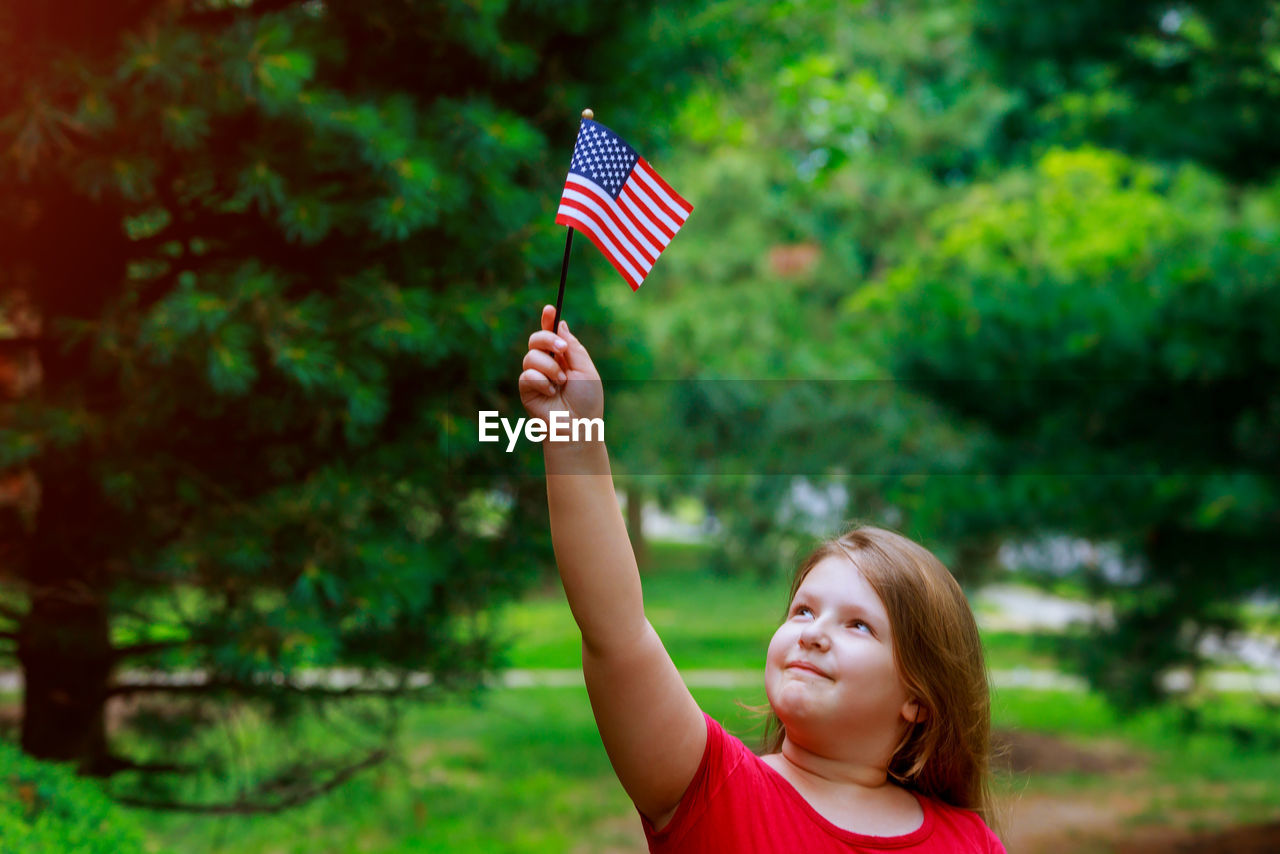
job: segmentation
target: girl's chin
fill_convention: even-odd
[[[774,691],[767,692],[770,706],[785,726],[789,717],[799,720],[808,718],[820,713],[825,704],[813,701],[812,688],[801,683],[792,682],[777,687]]]

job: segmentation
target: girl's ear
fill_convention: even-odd
[[[903,719],[910,723],[921,723],[928,719],[928,708],[917,701],[913,700],[907,700],[903,705],[901,712]]]

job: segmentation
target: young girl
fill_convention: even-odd
[[[930,552],[904,537],[876,528],[858,528],[822,545],[798,568],[787,615],[768,647],[765,674],[772,738],[765,755],[757,756],[699,709],[644,612],[638,569],[615,497],[606,448],[602,442],[543,443],[553,546],[569,605],[581,632],[584,679],[603,743],[618,778],[639,812],[651,852],[1004,852],[1004,848],[982,819],[988,815],[989,696],[980,642],[972,612],[953,577]],[[552,330],[554,308],[544,307],[539,331],[531,334],[518,385],[528,415],[549,421],[551,411],[567,411],[570,418],[603,418],[602,382],[585,348],[562,321],[557,335]]]

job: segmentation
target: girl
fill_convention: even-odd
[[[602,441],[575,443],[543,443],[553,544],[566,597],[582,635],[583,672],[592,709],[611,765],[639,812],[651,852],[1004,852],[1002,844],[982,820],[988,813],[989,696],[975,620],[955,580],[930,552],[903,537],[877,528],[859,528],[822,545],[797,569],[787,615],[768,647],[765,676],[772,737],[765,755],[757,756],[700,710],[644,613],[638,569],[615,497],[607,452]],[[531,334],[518,385],[528,415],[548,421],[552,411],[567,411],[570,418],[603,418],[602,382],[584,346],[563,323],[553,332],[554,307],[544,306],[540,331]]]

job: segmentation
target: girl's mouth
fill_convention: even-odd
[[[806,671],[825,678],[830,678],[830,676],[813,665],[802,661],[795,661],[787,665],[787,669],[794,669]]]

